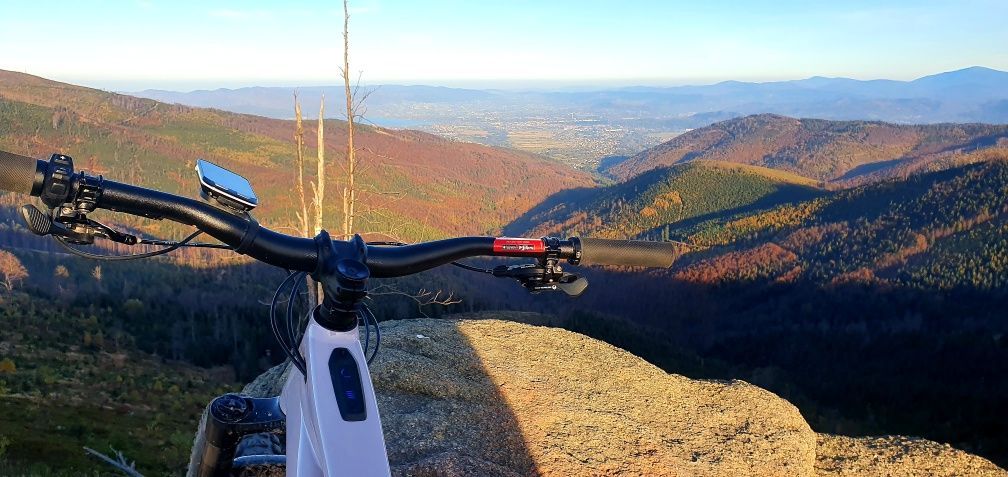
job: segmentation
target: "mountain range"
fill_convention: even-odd
[[[379,85],[368,98],[369,113],[377,117],[407,119],[422,122],[444,115],[444,108],[457,110],[456,118],[464,112],[521,110],[554,111],[558,114],[589,114],[613,120],[628,116],[658,120],[681,127],[700,127],[716,120],[751,114],[770,113],[793,116],[843,120],[877,120],[904,123],[971,122],[1008,122],[1008,72],[976,66],[927,76],[910,81],[813,77],[800,80],[765,82],[727,81],[710,85],[687,86],[602,88],[590,91],[511,90],[482,90],[425,86]],[[296,89],[307,104],[317,104],[321,93],[335,99],[343,94],[343,86],[315,87],[255,87],[182,92],[159,90],[146,90],[129,94],[167,102],[282,118],[292,118],[292,94]],[[424,105],[437,105],[436,113],[423,113]]]

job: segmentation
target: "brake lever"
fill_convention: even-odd
[[[29,230],[33,233],[40,236],[52,235],[65,238],[72,243],[81,244],[89,244],[93,243],[94,236],[84,231],[72,230],[62,223],[54,221],[50,216],[42,212],[36,206],[28,204],[23,206],[21,209],[22,216]]]
[[[53,219],[33,205],[29,204],[21,208],[22,216],[29,230],[33,233],[40,236],[52,235],[62,237],[75,244],[93,244],[95,235],[115,242],[130,245],[134,245],[139,242],[136,236],[116,231],[105,225],[82,216],[76,219],[72,218],[66,222]]]

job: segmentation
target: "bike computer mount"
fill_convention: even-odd
[[[208,201],[212,200],[226,208],[241,213],[245,213],[255,208],[258,204],[258,199],[247,179],[231,171],[203,159],[199,159],[195,165],[201,188],[201,197]]]

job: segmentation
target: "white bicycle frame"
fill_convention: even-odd
[[[336,332],[325,329],[313,319],[308,324],[301,346],[301,351],[306,360],[307,380],[297,368],[292,368],[280,398],[280,405],[286,416],[286,476],[291,477],[390,476],[390,471],[375,394],[357,328],[347,332]],[[338,374],[352,380],[353,371],[346,368],[346,354],[341,348],[347,350],[355,363],[361,387],[365,415],[363,420],[346,420],[336,395]],[[335,353],[343,356],[342,365],[332,366]]]

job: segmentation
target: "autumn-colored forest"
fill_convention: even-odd
[[[686,134],[618,165],[611,172],[620,181],[599,187],[591,177],[525,153],[449,141],[421,133],[365,127],[359,136],[365,168],[364,231],[413,241],[456,234],[573,235],[682,241],[687,252],[670,270],[579,269],[590,281],[588,292],[576,300],[554,295],[529,295],[517,284],[449,267],[393,282],[375,281],[376,290],[441,291],[460,300],[450,305],[422,305],[399,293],[376,295],[371,305],[380,319],[499,309],[542,311],[553,317],[547,324],[582,332],[625,348],[671,372],[695,377],[748,380],[794,402],[817,431],[854,435],[905,434],[924,436],[1008,464],[1008,418],[991,410],[1008,408],[1008,321],[1008,174],[1002,125],[897,126],[870,122],[838,122],[759,116],[733,120]],[[57,453],[67,459],[35,473],[73,473],[89,463],[78,448],[114,444],[148,469],[169,472],[184,458],[194,422],[209,398],[250,379],[282,356],[266,323],[268,301],[285,272],[218,252],[181,251],[172,258],[110,264],[78,259],[26,231],[15,209],[29,198],[0,194],[0,247],[24,267],[25,275],[0,288],[0,397],[0,412],[15,417],[0,426],[0,472]],[[0,71],[0,149],[43,157],[56,150],[74,155],[78,166],[120,180],[192,196],[198,188],[191,166],[199,156],[248,175],[264,205],[255,213],[265,224],[286,232],[293,223],[293,122],[163,104]],[[178,237],[182,230],[169,224],[113,217],[114,222],[154,236]],[[339,121],[327,121],[327,150],[342,151]],[[48,414],[68,424],[44,433],[25,431]],[[326,187],[339,191],[337,173]]]
[[[73,156],[77,167],[99,173],[109,178],[189,196],[198,195],[198,183],[193,169],[197,158],[206,158],[247,177],[260,197],[259,220],[275,228],[293,226],[296,195],[292,193],[295,175],[294,122],[168,104],[51,81],[19,73],[0,71],[0,149],[44,159],[56,151]],[[358,132],[363,186],[359,191],[362,229],[387,238],[410,240],[438,238],[450,235],[493,232],[555,191],[594,184],[590,176],[528,153],[442,139],[429,134],[362,126]],[[326,120],[326,148],[331,157],[345,152],[345,122]],[[314,130],[305,134],[307,171],[314,171],[317,143]],[[342,191],[338,160],[331,160],[327,190]],[[147,224],[144,230],[162,235],[181,236],[181,231],[167,224]],[[334,217],[341,204],[335,199],[328,202],[327,216]]]
[[[894,177],[906,177],[908,173],[942,169],[978,159],[969,157],[972,152],[993,147],[1008,148],[1008,125],[966,124],[903,125],[872,121],[834,121],[815,119],[800,119],[770,114],[762,114],[726,120],[688,132],[669,141],[639,153],[609,168],[608,172],[623,181],[647,171],[697,159],[704,159],[762,166],[793,173],[837,186],[849,186]]]

